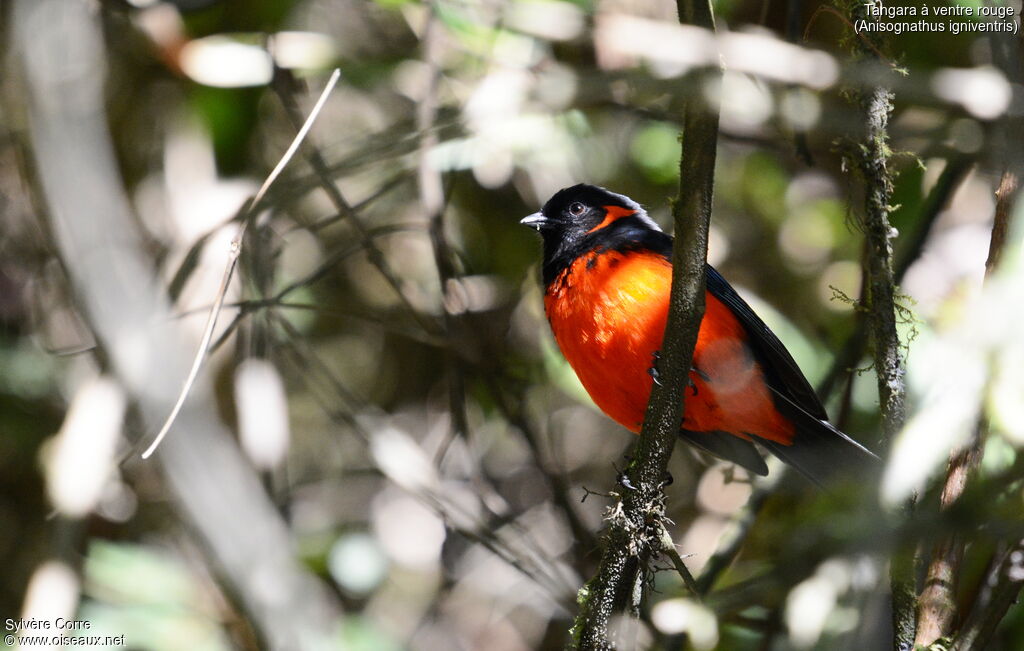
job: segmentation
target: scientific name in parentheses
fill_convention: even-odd
[[[896,34],[907,32],[949,32],[955,35],[964,32],[1018,32],[1019,22],[1014,20],[1015,12],[1013,7],[1000,5],[985,5],[978,7],[958,5],[887,6],[880,0],[873,2],[862,3],[866,13],[872,20],[861,18],[854,23],[855,32],[886,32]],[[965,18],[969,20],[945,22],[949,18]],[[977,18],[991,20],[970,20]],[[916,21],[906,20],[916,18]]]
[[[73,620],[62,618],[58,618],[52,621],[47,619],[25,618],[14,619],[8,618],[4,622],[5,630],[9,631],[28,630],[87,630],[91,629],[91,622],[84,620]]]

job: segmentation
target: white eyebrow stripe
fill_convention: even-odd
[[[637,206],[635,213],[631,216],[635,217],[646,226],[656,231],[661,232],[662,230],[658,224],[647,214],[645,210]]]

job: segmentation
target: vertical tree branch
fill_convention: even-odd
[[[951,633],[956,615],[956,594],[959,570],[964,555],[965,539],[955,533],[939,541],[934,547],[922,591],[918,599],[917,622],[915,646],[927,646]],[[961,497],[966,486],[969,472],[980,462],[983,424],[979,424],[971,442],[962,450],[952,455],[946,479],[940,498],[940,507],[945,510]]]
[[[1012,214],[1019,185],[1019,179],[1015,171],[1007,169],[1002,175],[999,186],[996,192],[996,205],[988,255],[985,265],[986,269],[986,277],[990,276],[997,267],[1001,259],[1009,229],[1010,219]]]
[[[951,535],[936,545],[927,573],[925,586],[919,599],[919,625],[915,644],[928,646],[939,639],[954,636],[956,620],[956,591],[966,544],[963,536]],[[1004,250],[1017,198],[1021,169],[1024,164],[1015,136],[1024,124],[1019,112],[1004,117],[997,125],[1000,146],[996,146],[997,158],[1002,160],[1004,169],[996,192],[996,202],[989,250],[985,265],[985,282],[997,269]],[[1005,574],[1019,568],[1003,567],[996,562],[996,573],[991,580],[998,588],[989,594],[996,594],[994,606],[979,599],[966,619],[954,649],[984,649],[998,624],[1005,614],[1010,601],[1015,599],[1021,588],[1020,576],[1013,580]],[[947,509],[963,495],[970,476],[980,464],[988,428],[987,420],[981,415],[972,439],[962,450],[953,451],[941,497],[941,509]],[[993,35],[989,38],[994,60],[1010,81],[1019,86],[1024,75],[1021,61],[1024,54],[1024,39],[1015,34]],[[1019,541],[1013,549],[1021,550]]]
[[[879,395],[884,448],[902,428],[905,418],[905,372],[902,352],[896,326],[895,286],[893,273],[891,240],[896,234],[888,219],[893,180],[888,169],[887,121],[891,108],[892,93],[884,87],[875,87],[862,100],[867,128],[859,162],[866,186],[864,226],[867,250],[868,316]],[[890,567],[890,585],[892,593],[894,648],[900,651],[912,649],[916,627],[916,595],[913,552],[897,549],[892,556]]]
[[[953,633],[956,614],[956,593],[960,569],[963,560],[966,542],[962,536],[952,535],[935,545],[927,572],[925,584],[918,601],[918,628],[915,645],[926,646]],[[963,495],[969,476],[981,461],[987,426],[983,419],[978,424],[974,435],[966,447],[952,454],[941,496],[941,509],[946,510]],[[1002,255],[1018,189],[1018,178],[1012,170],[1005,170],[997,190],[995,212],[985,273],[987,278],[994,272]],[[979,636],[984,632],[980,630],[970,635]]]
[[[868,288],[869,328],[872,337],[885,445],[899,432],[905,419],[904,393],[905,394],[903,357],[897,331],[892,239],[897,235],[888,218],[893,187],[892,177],[888,167],[889,156],[887,126],[893,95],[886,87],[876,87],[860,100],[866,119],[866,128],[858,162],[866,185],[863,223],[867,249],[866,256]]]
[[[659,549],[664,513],[663,479],[683,418],[683,393],[688,381],[696,339],[704,311],[707,242],[712,203],[718,127],[718,108],[705,106],[696,96],[687,103],[684,112],[679,194],[673,206],[675,240],[671,297],[665,334],[657,367],[659,381],[653,386],[640,436],[623,483],[625,488],[621,503],[613,510],[605,540],[605,549],[596,575],[579,591],[580,610],[574,625],[572,645],[581,649],[613,649],[608,627],[612,614],[628,602],[635,612],[638,607],[649,557]],[[715,31],[713,14],[709,0],[677,0],[680,22]]]
[[[888,220],[893,189],[892,175],[888,167],[890,154],[887,129],[894,95],[884,83],[879,83],[872,88],[859,92],[858,102],[863,113],[864,127],[855,156],[856,164],[865,184],[865,200],[862,226],[865,234],[866,252],[868,327],[872,342],[882,421],[881,447],[886,449],[905,421],[905,372],[903,355],[897,331],[897,313],[892,240],[897,233]],[[894,648],[903,651],[912,648],[916,630],[916,595],[913,554],[896,549],[891,560],[890,583],[892,593]],[[867,34],[853,40],[859,56],[879,62],[878,47],[865,40]],[[879,18],[868,15],[865,4],[855,3],[852,8],[854,24],[861,19],[874,22]]]

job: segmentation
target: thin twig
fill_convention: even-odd
[[[733,520],[722,537],[723,541],[713,555],[709,558],[695,584],[695,592],[702,596],[707,595],[720,575],[732,562],[738,554],[748,534],[767,499],[784,474],[782,468],[773,468],[767,481],[755,483],[755,487],[746,504]]]
[[[425,331],[433,333],[437,331],[436,325],[424,316],[412,304],[402,288],[397,275],[391,267],[380,248],[369,234],[369,229],[361,217],[344,197],[332,178],[330,168],[317,148],[310,146],[305,150],[305,157],[315,173],[321,187],[338,212],[346,216],[355,230],[371,264],[375,267],[396,295],[403,307]],[[294,79],[288,70],[276,69],[274,77],[274,87],[290,119],[297,124],[301,122],[302,117],[293,95]]]
[[[176,301],[191,274],[197,266],[203,249],[210,238],[222,228],[241,219],[244,215],[241,211],[212,228],[193,242],[174,274],[168,288],[168,294],[172,302]],[[407,180],[407,175],[403,174],[392,178],[371,195],[353,206],[354,211],[359,212],[370,204]],[[336,214],[311,223],[297,223],[292,227],[284,230],[284,235],[294,230],[305,229],[314,234],[348,216]],[[282,203],[271,187],[264,199],[264,204],[268,206],[276,206]],[[300,181],[290,180],[285,186],[295,186]]]
[[[288,295],[319,280],[335,269],[340,262],[355,254],[365,250],[365,242],[359,241],[350,243],[328,255],[317,267],[304,276],[290,283],[278,291],[275,296],[275,300],[282,300]],[[367,231],[367,238],[371,240],[377,237],[406,231],[421,230],[418,225],[392,224]]]
[[[529,530],[510,518],[500,518],[489,509],[482,499],[479,503],[481,509],[492,516],[492,521],[483,521],[473,510],[437,491],[424,488],[410,493],[444,520],[456,532],[471,541],[478,542],[547,592],[555,603],[566,603],[566,578],[534,539]],[[309,389],[312,396],[330,418],[350,428],[366,443],[371,443],[375,433],[361,423],[356,414],[365,410],[366,401],[361,398],[340,379],[334,373],[295,327],[280,315],[271,312],[271,316],[288,339],[288,345],[281,347],[296,372]],[[497,528],[506,524],[522,538],[521,545],[497,532]],[[473,523],[472,529],[458,523]],[[322,379],[323,385],[313,380]]]
[[[401,168],[400,159],[418,150],[420,134],[415,132],[414,120],[398,120],[383,132],[366,135],[362,145],[343,141],[334,144],[332,148],[352,148],[352,153],[339,161],[327,163],[327,170],[329,178],[371,167],[386,166],[390,169]],[[275,185],[268,193],[266,203],[276,206],[295,201],[322,185],[322,176],[314,172],[309,174],[298,174],[289,178],[288,183]],[[457,115],[445,115],[445,121],[439,120],[435,128],[441,137],[463,135],[464,129]],[[407,173],[404,180],[413,180]]]
[[[412,327],[407,328],[391,319],[384,318],[368,312],[346,311],[328,308],[320,304],[282,301],[274,297],[269,297],[264,299],[252,299],[228,303],[223,306],[224,309],[236,309],[241,310],[236,319],[253,312],[270,309],[291,310],[313,312],[318,316],[362,322],[384,331],[431,347],[442,348],[448,344],[447,340],[424,333],[421,329]],[[224,338],[224,333],[210,345],[211,352],[217,349]],[[239,325],[233,322],[225,328],[225,332]],[[202,311],[209,309],[207,305]]]
[[[213,307],[208,317],[196,356],[175,404],[163,425],[151,444],[141,455],[143,459],[147,459],[153,454],[172,426],[186,400],[206,357],[208,349],[224,299],[242,248],[243,239],[252,214],[259,206],[264,195],[290,161],[312,126],[340,77],[340,70],[335,68],[317,102],[285,153],[263,183],[244,211],[245,216],[242,220],[237,232],[230,245],[227,262]]]
[[[671,535],[662,522],[659,539],[660,543],[660,552],[668,556],[672,563],[676,571],[695,598],[700,599],[701,595],[697,581],[689,570],[685,564],[683,559],[676,548]]]
[[[393,176],[393,177],[386,181],[370,195],[352,206],[352,210],[357,213],[363,210],[370,204],[405,183],[409,180],[408,174],[403,172]],[[348,217],[347,214],[338,213],[305,225],[298,225],[294,228],[301,228],[315,234],[324,229]]]

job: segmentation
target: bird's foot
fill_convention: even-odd
[[[691,366],[691,372],[688,378],[688,387],[692,389],[692,396],[698,396],[698,388],[696,383],[693,379],[693,375],[695,375],[700,379],[705,382],[709,381],[710,379],[708,375],[695,366]]]
[[[636,488],[631,482],[628,476],[625,472],[620,472],[617,476],[617,483],[623,487],[630,490],[636,490]]]
[[[654,383],[661,387],[660,375],[657,366],[657,365],[661,358],[660,351],[655,350],[652,354],[652,365],[648,369],[648,373],[651,377]]]

